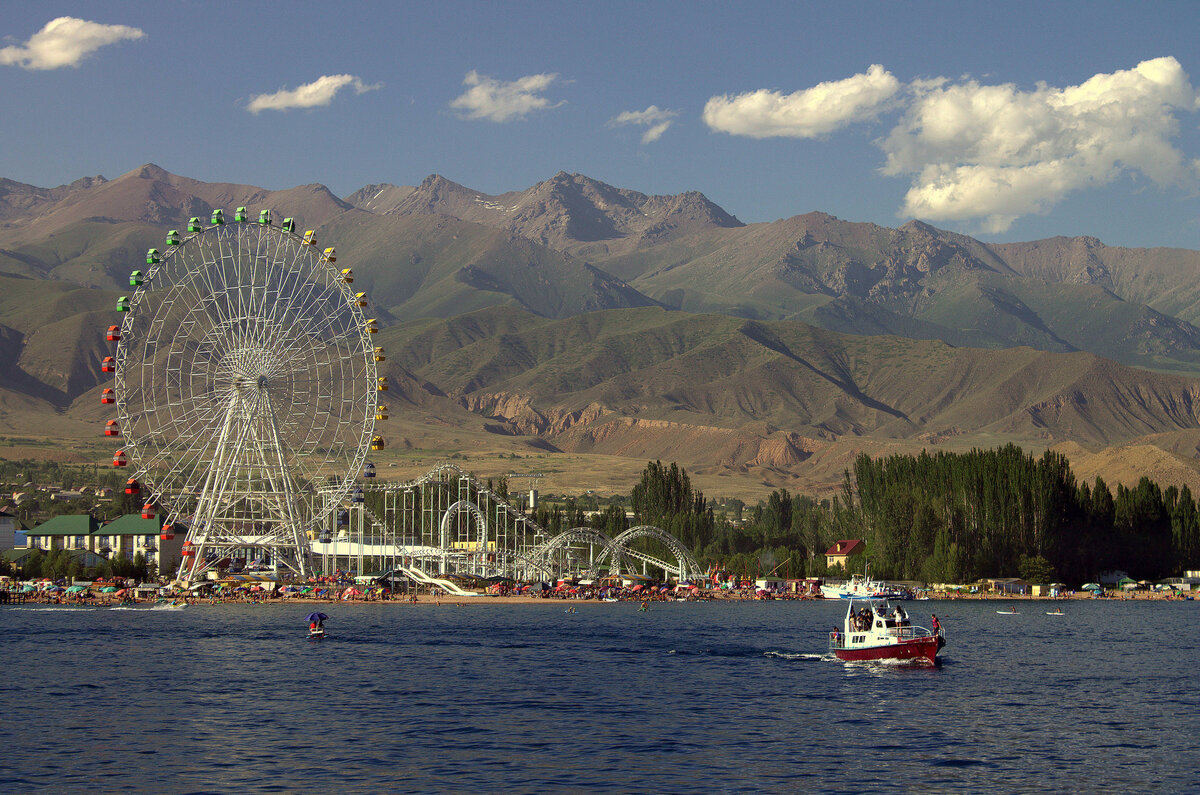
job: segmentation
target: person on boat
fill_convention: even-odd
[[[931,615],[931,623],[934,635],[939,635],[941,632],[941,625],[936,615]]]

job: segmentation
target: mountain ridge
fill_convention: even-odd
[[[996,245],[913,220],[893,229],[813,211],[768,223],[744,224],[697,192],[655,197],[563,171],[520,191],[489,196],[434,174],[412,187],[374,182],[341,199],[317,183],[276,191],[232,183],[203,183],[148,164],[114,179],[88,177],[50,189],[0,179],[0,361],[8,378],[0,398],[13,433],[34,417],[56,417],[47,427],[84,428],[99,415],[99,329],[147,247],[161,247],[163,232],[219,207],[269,208],[315,230],[323,245],[335,245],[384,327],[396,396],[428,426],[407,444],[470,433],[491,443],[590,455],[680,457],[702,472],[756,473],[773,482],[788,482],[790,467],[834,466],[856,444],[877,450],[1018,440],[1034,447],[1077,444],[1096,450],[1143,444],[1195,461],[1200,349],[1200,286],[1187,276],[1200,266],[1200,252],[1175,249],[1120,249],[1088,236]]]

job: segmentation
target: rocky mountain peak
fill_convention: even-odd
[[[126,175],[133,178],[163,181],[169,180],[172,176],[169,172],[155,164],[148,163]]]
[[[102,175],[95,176],[83,177],[70,183],[68,187],[74,190],[79,190],[88,189],[102,185],[109,181]]]

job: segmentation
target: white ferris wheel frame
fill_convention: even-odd
[[[306,577],[311,571],[309,540],[322,518],[342,503],[363,468],[375,429],[379,381],[369,322],[342,271],[335,268],[311,238],[270,224],[240,221],[203,226],[170,244],[148,268],[128,302],[115,357],[115,388],[118,419],[133,476],[142,479],[173,525],[187,525],[185,548],[190,551],[180,564],[179,579],[191,583],[224,558],[258,555],[279,569]]]

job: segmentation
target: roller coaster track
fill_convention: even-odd
[[[639,525],[613,537],[591,527],[576,527],[560,533],[536,546],[525,550],[503,550],[496,553],[497,562],[524,569],[528,574],[551,578],[572,549],[583,543],[600,550],[579,573],[599,576],[602,564],[607,563],[610,575],[632,572],[632,561],[640,561],[663,570],[682,581],[703,575],[700,565],[680,541],[666,531],[651,525]],[[397,539],[386,545],[398,555],[411,559],[444,559],[463,550],[447,550],[447,525],[456,513],[465,511],[472,515],[482,528],[481,539],[486,535],[486,516],[493,515],[493,520],[507,519],[510,524],[522,523],[527,530],[543,537],[548,535],[543,528],[456,464],[443,462],[416,480],[364,485],[364,491],[394,493],[418,489],[433,483],[450,483],[443,476],[449,474],[468,483],[472,500],[457,500],[442,513],[438,531],[437,548],[408,546]],[[457,595],[468,593],[450,581],[432,576],[414,565],[394,567],[396,571],[422,584],[435,585]],[[358,505],[376,538],[395,538],[395,531],[365,505]],[[662,544],[676,560],[670,561],[632,547],[633,542],[647,537]]]

